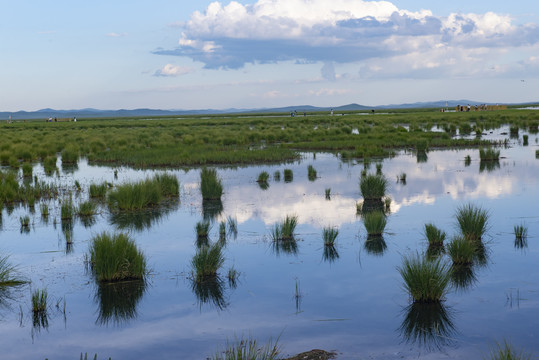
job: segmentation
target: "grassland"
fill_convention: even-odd
[[[508,125],[536,132],[539,124],[539,114],[533,111],[511,110],[474,113],[442,113],[424,110],[415,112],[403,111],[371,116],[349,114],[333,117],[322,113],[292,118],[277,114],[273,116],[240,115],[193,117],[164,117],[152,119],[127,118],[113,119],[85,119],[77,122],[51,123],[36,121],[0,123],[3,139],[0,145],[0,158],[6,164],[17,164],[24,161],[44,161],[52,159],[60,153],[66,156],[66,160],[74,161],[79,157],[86,157],[93,163],[147,167],[163,167],[196,166],[215,164],[246,164],[272,162],[282,162],[296,159],[301,151],[319,151],[338,152],[343,159],[389,156],[400,149],[425,150],[436,148],[461,147],[483,147],[494,145],[478,137],[471,139],[456,139],[452,137],[456,129],[469,126],[474,129],[486,130]]]

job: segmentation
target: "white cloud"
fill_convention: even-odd
[[[195,71],[193,68],[177,66],[172,64],[166,64],[164,67],[154,73],[154,76],[171,77],[179,76],[187,74],[192,73]]]
[[[181,25],[182,29],[177,48],[169,50],[157,50],[157,54],[185,56],[204,63],[206,68],[241,68],[247,63],[265,63],[287,61],[302,63],[320,62],[324,64],[322,71],[323,78],[335,80],[334,63],[372,62],[379,59],[390,63],[413,54],[408,60],[419,59],[407,71],[426,69],[441,69],[472,64],[487,61],[502,48],[533,45],[539,42],[539,27],[535,24],[515,25],[512,17],[489,12],[482,14],[452,14],[446,17],[435,16],[429,9],[416,12],[401,9],[387,1],[338,0],[260,0],[253,4],[245,5],[233,1],[225,5],[217,1],[210,4],[204,12],[194,12],[189,20]],[[473,57],[451,56],[452,61],[445,59],[449,52],[473,53]],[[477,49],[491,49],[495,53],[486,51],[480,56]],[[383,71],[395,72],[393,68],[379,66]]]
[[[120,33],[110,32],[112,33],[107,33],[106,36],[109,37],[117,38],[120,37],[124,37],[128,36],[128,33],[124,32],[125,33]]]

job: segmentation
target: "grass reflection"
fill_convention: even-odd
[[[477,277],[474,270],[473,266],[461,265],[457,265],[453,264],[451,271],[451,282],[454,288],[459,291],[465,291],[471,288],[477,281]]]
[[[368,236],[366,240],[365,239],[364,247],[367,252],[372,255],[379,256],[383,256],[384,254],[387,249],[387,245],[383,237],[384,236]]]
[[[225,283],[218,275],[213,277],[208,277],[201,281],[191,280],[191,288],[197,299],[200,308],[204,305],[208,304],[213,306],[217,308],[218,310],[222,310],[227,307],[228,304],[225,298],[225,289],[226,291]]]
[[[324,245],[323,253],[322,257],[324,261],[331,263],[335,262],[339,258],[339,254],[337,250],[334,245]]]
[[[143,231],[149,229],[156,224],[165,216],[178,209],[179,204],[179,200],[173,200],[166,204],[148,209],[132,211],[127,211],[111,212],[109,220],[111,224],[116,226],[120,230],[130,230]]]
[[[211,221],[218,217],[223,211],[224,209],[221,199],[211,199],[213,200],[204,199],[202,202],[202,214],[205,221]]]
[[[428,350],[439,350],[445,346],[450,345],[454,342],[453,337],[457,333],[454,323],[454,313],[450,307],[446,307],[443,303],[438,302],[436,303],[414,303],[403,309],[404,319],[399,329],[401,337],[406,343],[415,345]]]
[[[128,322],[137,317],[137,305],[144,295],[146,288],[146,283],[142,280],[132,280],[134,281],[114,282],[116,283],[104,282],[98,283],[96,293],[94,299],[99,304],[98,316],[95,324],[104,325],[110,325],[108,324],[120,325]]]

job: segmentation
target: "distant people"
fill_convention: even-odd
[[[471,109],[471,107],[469,103],[467,106],[467,111],[468,113]]]
[[[48,122],[52,122],[52,117],[49,117]]]
[[[54,121],[55,122],[57,122],[57,118],[55,116]]]

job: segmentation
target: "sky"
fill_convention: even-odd
[[[442,1],[408,0],[378,1],[348,0],[252,0],[248,1],[138,0],[0,0],[0,111],[32,111],[45,108],[64,109],[94,108],[99,109],[205,109],[260,108],[303,105],[334,107],[352,103],[370,106],[444,100],[468,99],[480,102],[514,103],[539,101],[539,1],[462,0]]]

